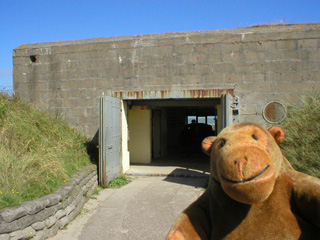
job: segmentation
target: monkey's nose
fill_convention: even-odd
[[[243,170],[243,164],[247,162],[249,160],[245,157],[240,159],[234,160],[234,165],[236,166],[240,176],[242,180],[244,179]]]

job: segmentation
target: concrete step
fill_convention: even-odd
[[[139,165],[131,165],[129,171],[126,172],[126,175],[133,176],[165,176],[186,177],[193,177],[208,178],[210,174],[209,166],[197,165],[199,166],[192,164],[194,165],[184,166],[161,166]]]

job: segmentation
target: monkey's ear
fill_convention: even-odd
[[[284,136],[285,136],[284,132],[280,127],[276,126],[273,126],[267,129],[268,131],[273,137],[278,145],[280,145],[280,143],[284,140]]]
[[[206,155],[210,156],[212,146],[217,137],[213,136],[208,136],[210,137],[206,137],[202,142],[202,150]]]

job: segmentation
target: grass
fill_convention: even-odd
[[[91,164],[90,158],[87,153],[87,139],[75,130],[69,127],[57,116],[53,116],[48,113],[38,111],[28,104],[20,100],[14,96],[11,98],[4,94],[0,94],[0,209],[21,204],[22,202],[31,200],[46,195],[55,191],[61,186],[74,174],[82,169],[83,167]]]
[[[97,197],[95,196],[99,195],[100,191],[101,191],[107,188],[119,188],[131,182],[131,180],[127,179],[126,175],[124,174],[123,174],[118,177],[110,182],[106,187],[98,186],[95,189],[91,197],[92,199],[96,199]]]
[[[106,188],[118,188],[127,184],[131,182],[130,179],[129,181],[123,173],[122,175],[117,178],[116,178],[109,183]]]
[[[282,126],[285,132],[285,139],[281,146],[284,154],[292,164],[295,169],[313,176],[320,178],[320,93],[309,96],[301,97],[299,104],[288,106],[288,115]]]

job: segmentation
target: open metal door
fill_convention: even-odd
[[[233,97],[229,94],[223,94],[221,97],[221,117],[220,121],[221,126],[221,130],[226,127],[238,122],[238,117],[236,116],[240,114],[239,113],[238,109],[234,109],[237,104],[237,102],[235,102]]]
[[[120,123],[120,100],[121,99],[107,96],[100,97],[99,112],[99,177],[99,183],[101,186],[105,186],[111,181],[117,177],[121,174],[120,149],[121,140]]]

